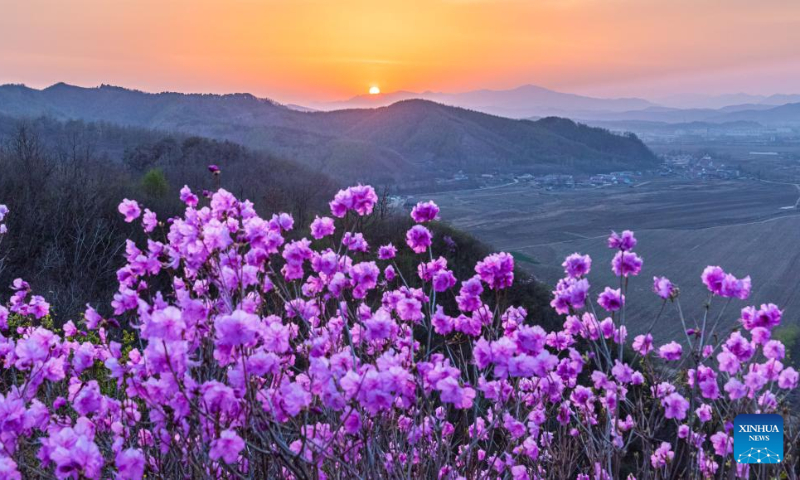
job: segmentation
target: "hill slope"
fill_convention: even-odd
[[[647,168],[657,163],[654,156],[636,137],[614,135],[602,130],[582,126],[567,120],[546,119],[537,121],[507,119],[423,100],[402,101],[387,107],[326,112],[302,112],[248,94],[212,95],[168,93],[152,94],[110,86],[86,88],[57,84],[42,91],[15,85],[0,86],[0,113],[13,116],[51,116],[58,119],[79,119],[179,132],[233,141],[286,158],[291,158],[330,174],[365,181],[429,178],[433,175],[450,175],[455,170],[478,172],[505,170],[547,172],[600,172],[618,169]]]

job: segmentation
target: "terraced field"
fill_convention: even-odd
[[[796,185],[747,181],[724,181],[701,183],[658,178],[633,187],[621,186],[587,190],[549,192],[519,184],[488,190],[476,190],[429,195],[441,206],[444,219],[502,250],[514,252],[519,264],[543,281],[553,285],[562,274],[560,264],[564,256],[577,251],[591,254],[594,260],[592,279],[595,291],[618,283],[608,266],[613,254],[604,243],[610,229],[633,229],[639,239],[637,250],[646,262],[643,273],[632,281],[629,299],[629,323],[631,331],[640,331],[649,327],[660,307],[659,299],[650,293],[653,275],[665,275],[682,287],[680,299],[685,315],[695,318],[700,317],[705,296],[699,277],[704,265],[717,264],[738,276],[751,275],[754,287],[751,303],[774,302],[785,308],[786,322],[800,325],[800,210],[795,209],[800,193]],[[657,332],[672,336],[680,335],[680,325],[674,308],[670,307],[655,326]],[[734,322],[743,303],[735,300],[727,308],[723,322]],[[719,303],[714,306],[717,313],[723,304]]]

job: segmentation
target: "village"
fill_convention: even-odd
[[[466,173],[462,171],[455,173],[452,177],[435,179],[436,191],[497,188],[506,185],[523,183],[528,185],[532,188],[548,190],[590,188],[600,188],[618,185],[628,185],[633,186],[654,176],[702,180],[709,179],[731,180],[748,178],[741,170],[714,159],[708,154],[679,153],[661,155],[662,163],[657,170],[629,170],[595,174],[579,175],[552,173],[536,175],[531,173],[509,173],[496,170],[489,173]]]

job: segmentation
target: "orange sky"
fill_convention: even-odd
[[[463,91],[478,88],[506,88],[532,83],[564,91],[600,95],[635,95],[653,98],[678,92],[699,91],[706,92],[797,93],[800,77],[800,2],[789,0],[289,0],[0,0],[0,83],[16,82],[41,87],[60,81],[84,85],[108,83],[154,91],[249,92],[286,101],[336,100],[367,92],[370,85],[379,85],[384,92],[398,90]]]

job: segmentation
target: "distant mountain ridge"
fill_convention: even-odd
[[[757,122],[766,126],[800,126],[800,103],[789,103],[784,105],[748,104],[732,105],[718,109],[683,109],[663,107],[652,107],[640,110],[620,112],[587,112],[576,114],[572,118],[592,124],[610,121],[625,121],[677,123],[704,122],[720,124],[741,121]]]
[[[800,102],[800,94],[786,94],[756,95],[744,93],[735,93],[733,94],[712,95],[696,94],[688,94],[674,95],[657,99],[658,103],[676,108],[693,109],[722,109],[735,105],[749,104],[753,105],[776,106],[791,103],[796,103]]]
[[[39,90],[17,85],[0,86],[0,114],[18,117],[50,116],[59,119],[82,119],[177,132],[229,140],[279,156],[297,161],[326,173],[353,181],[429,179],[435,176],[449,176],[460,170],[483,173],[491,171],[562,172],[600,172],[621,169],[643,169],[658,163],[651,151],[634,136],[622,136],[562,119],[515,120],[423,100],[406,100],[386,107],[325,112],[307,112],[248,94],[219,95],[168,93],[154,94],[105,85],[93,89],[62,84]]]
[[[791,107],[780,110],[783,106],[800,102],[800,95],[793,94],[755,95],[742,93],[719,95],[686,94],[663,98],[660,103],[638,98],[599,98],[560,92],[533,85],[525,85],[514,89],[504,90],[480,90],[458,93],[400,91],[375,95],[360,95],[344,101],[313,104],[314,108],[325,111],[353,108],[372,108],[384,106],[404,100],[421,99],[510,118],[537,119],[550,116],[566,117],[591,124],[626,121],[643,122],[686,123],[695,122],[726,123],[736,121],[757,121],[769,125],[800,125],[800,115],[794,115]]]
[[[510,90],[493,90],[485,89],[459,93],[448,93],[427,91],[419,93],[403,91],[374,95],[360,95],[345,101],[315,104],[316,109],[329,110],[352,108],[372,108],[386,106],[401,100],[417,99],[428,100],[447,105],[472,109],[487,113],[514,118],[524,118],[534,116],[547,116],[564,115],[570,112],[583,111],[604,111],[613,112],[642,109],[656,105],[646,100],[637,98],[597,98],[568,93],[559,92],[535,85],[524,85]]]

